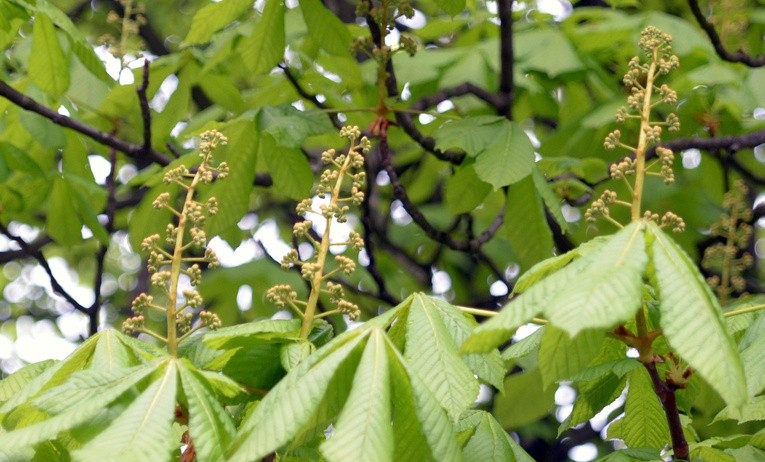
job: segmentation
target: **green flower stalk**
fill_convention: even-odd
[[[315,209],[310,198],[302,200],[296,207],[297,214],[310,217],[314,215],[325,222],[324,232],[319,240],[311,234],[313,220],[307,219],[294,225],[293,232],[296,238],[308,241],[315,249],[310,260],[302,261],[296,249],[289,251],[280,262],[283,268],[299,267],[302,275],[310,284],[310,291],[307,301],[299,300],[296,292],[290,285],[277,285],[267,291],[266,297],[279,307],[287,307],[303,321],[300,334],[303,339],[308,337],[314,320],[333,314],[345,314],[353,321],[361,315],[358,306],[346,300],[342,286],[331,281],[331,277],[339,273],[350,275],[356,268],[356,261],[342,255],[335,255],[333,268],[329,269],[330,248],[344,246],[360,251],[364,246],[363,238],[353,230],[346,241],[333,243],[330,239],[333,220],[344,224],[351,207],[347,204],[360,205],[364,199],[363,189],[366,179],[363,154],[367,153],[371,147],[370,141],[361,135],[359,127],[347,127],[341,128],[340,135],[349,139],[350,145],[346,153],[337,153],[333,148],[322,153],[322,160],[327,166],[321,175],[316,191],[320,198],[328,198],[328,202]],[[328,311],[317,314],[318,297],[323,293],[327,294],[334,308]]]
[[[207,239],[204,229],[206,218],[218,212],[218,202],[213,196],[204,203],[194,200],[200,183],[211,183],[214,179],[223,180],[228,174],[228,166],[224,161],[215,167],[211,165],[214,150],[228,141],[223,134],[213,130],[201,134],[200,154],[201,162],[193,174],[184,165],[166,172],[163,179],[165,184],[178,184],[185,192],[184,202],[179,210],[173,206],[171,193],[161,193],[153,202],[154,208],[170,210],[176,218],[176,224],[168,224],[163,244],[159,234],[148,236],[142,242],[142,250],[149,252],[147,268],[151,274],[151,284],[162,292],[166,301],[164,305],[157,303],[152,295],[142,293],[131,303],[134,316],[123,322],[123,330],[128,334],[142,332],[166,343],[170,355],[176,356],[178,343],[195,331],[203,327],[217,329],[221,324],[217,315],[203,310],[199,312],[199,322],[193,326],[193,312],[201,308],[204,302],[196,287],[201,283],[202,273],[201,263],[206,263],[210,267],[217,267],[219,263],[215,253],[207,247]],[[165,313],[166,321],[166,337],[146,328],[144,314],[149,308]],[[182,291],[182,300],[179,296],[181,275],[186,275],[192,288]],[[204,249],[204,256],[185,256],[191,249]],[[165,250],[165,245],[172,246],[172,251]]]
[[[665,184],[671,184],[675,180],[673,169],[674,154],[671,150],[658,146],[656,150],[658,158],[648,165],[646,159],[646,151],[650,146],[660,143],[663,130],[678,131],[680,127],[680,122],[676,114],[670,112],[663,121],[651,120],[653,108],[661,104],[675,104],[677,100],[677,93],[665,84],[658,85],[657,80],[679,66],[679,60],[672,52],[672,37],[650,25],[641,32],[640,48],[647,57],[647,62],[643,62],[636,56],[629,61],[629,68],[623,79],[630,92],[627,101],[627,106],[621,107],[616,113],[616,121],[621,124],[631,120],[639,120],[638,142],[634,147],[622,141],[622,131],[617,129],[607,135],[603,146],[610,151],[619,148],[625,149],[632,154],[611,165],[610,174],[612,179],[623,181],[631,194],[630,200],[620,200],[614,191],[606,189],[584,214],[587,222],[594,222],[599,218],[604,218],[619,227],[623,226],[610,216],[610,206],[615,205],[623,206],[630,209],[632,222],[642,218],[654,221],[679,233],[686,228],[682,218],[671,212],[667,212],[661,217],[649,211],[642,212],[642,202],[646,175],[662,177]]]
[[[753,232],[752,226],[747,223],[752,217],[752,211],[747,205],[746,199],[748,191],[746,185],[740,180],[734,183],[732,190],[726,193],[723,202],[725,211],[718,221],[710,227],[712,236],[720,238],[725,242],[719,242],[705,249],[704,256],[702,260],[702,267],[714,274],[707,279],[708,283],[713,287],[722,305],[726,304],[734,293],[743,293],[746,287],[746,282],[742,275],[754,262],[753,256],[747,252],[740,250],[747,247],[751,239]]]

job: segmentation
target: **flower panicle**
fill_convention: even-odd
[[[290,309],[308,325],[316,318],[341,313],[354,320],[360,316],[360,308],[346,300],[341,286],[329,280],[332,276],[340,274],[351,275],[357,267],[355,260],[343,255],[335,255],[331,268],[328,262],[329,249],[343,247],[361,251],[364,247],[364,240],[358,232],[351,231],[345,241],[330,241],[332,222],[343,223],[348,222],[351,206],[359,206],[365,199],[366,174],[364,170],[364,156],[371,148],[371,143],[357,126],[345,126],[340,129],[340,136],[349,140],[349,148],[341,153],[333,148],[323,151],[320,158],[325,166],[319,177],[315,192],[319,200],[309,198],[301,200],[296,207],[297,214],[305,218],[293,225],[293,236],[299,240],[306,241],[314,248],[309,257],[302,258],[297,249],[291,249],[283,257],[280,262],[283,269],[297,268],[310,285],[309,301],[301,301],[293,287],[284,284],[276,285],[267,291],[266,298],[280,308]],[[329,294],[329,302],[335,307],[325,313],[315,314],[319,293]],[[316,225],[322,221],[324,225],[321,236],[316,230],[321,228]]]
[[[200,185],[225,179],[228,174],[228,166],[224,161],[213,166],[213,155],[216,150],[227,143],[226,137],[215,129],[202,133],[199,148],[200,161],[193,172],[187,166],[180,166],[167,170],[162,180],[167,186],[174,185],[180,187],[185,197],[181,204],[170,191],[161,192],[152,202],[153,208],[170,210],[175,220],[166,226],[164,236],[155,233],[145,238],[141,243],[141,249],[148,253],[147,268],[151,274],[150,281],[152,286],[163,295],[164,305],[155,301],[155,296],[143,292],[131,303],[134,316],[123,322],[123,330],[129,334],[143,333],[165,342],[171,352],[176,351],[177,342],[199,329],[204,327],[214,329],[220,326],[220,319],[216,314],[203,310],[204,300],[197,288],[201,283],[204,264],[210,269],[220,265],[214,250],[207,247],[208,238],[204,228],[207,218],[216,214],[219,208],[218,200],[213,196],[202,202],[195,198]],[[146,314],[150,309],[166,313],[167,325],[167,336],[161,336],[145,326]],[[189,288],[181,288],[181,276],[187,277]],[[197,311],[197,323],[193,322]]]

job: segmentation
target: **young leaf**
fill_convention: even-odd
[[[596,415],[608,405],[616,400],[620,395],[626,384],[626,378],[618,377],[613,374],[610,373],[593,380],[577,382],[578,395],[571,413],[560,425],[558,431],[558,437],[566,430],[587,421]]]
[[[492,415],[484,411],[479,411],[481,415],[479,422],[475,428],[472,436],[463,449],[464,462],[482,462],[486,461],[507,462],[533,462],[533,460],[520,446],[501,426]]]
[[[347,336],[339,337],[306,360],[289,374],[274,387],[242,424],[228,451],[227,460],[247,462],[264,456],[285,444],[299,433],[303,427],[310,426],[319,406],[327,393],[334,392],[327,388],[338,369],[347,361],[358,362],[359,358],[354,353],[368,337],[352,330]]]
[[[416,294],[412,301],[407,321],[406,345],[404,355],[408,365],[415,370],[454,420],[475,401],[479,390],[479,385],[472,372],[462,360],[457,351],[457,347],[447,331],[442,320],[437,307],[422,294]]]
[[[653,389],[650,378],[645,368],[638,368],[629,374],[629,383],[628,392],[625,404],[625,416],[611,424],[608,428],[608,439],[621,438],[630,447],[640,447],[663,448],[669,441],[669,431],[663,409]]]
[[[159,369],[162,373],[104,430],[78,450],[73,453],[74,459],[84,461],[101,461],[107,458],[113,461],[128,461],[146,460],[159,461],[168,460],[171,450],[178,445],[173,438],[172,425],[176,403],[177,389],[177,363],[173,361],[165,361]]]
[[[8,400],[28,384],[33,379],[37,377],[57,362],[53,360],[46,360],[30,364],[22,368],[0,381],[0,404],[4,403]]]
[[[552,234],[548,225],[543,204],[535,186],[532,176],[528,176],[507,188],[507,208],[503,233],[512,247],[516,260],[519,264],[522,272],[525,272],[535,264],[553,256],[553,247]],[[534,235],[534,240],[528,237]]]
[[[677,244],[652,222],[647,226],[651,237],[648,250],[651,254],[655,270],[648,273],[652,284],[657,290],[659,295],[661,319],[660,325],[671,347],[714,388],[729,405],[736,406],[743,405],[747,399],[747,388],[742,363],[734,343],[726,331],[719,304],[694,263]]]
[[[548,325],[542,338],[538,358],[539,367],[543,380],[543,385],[546,389],[552,384],[563,379],[568,379],[589,364],[598,354],[605,339],[604,333],[599,330],[586,330],[572,338],[564,331],[552,325]]]
[[[356,459],[373,462],[378,461],[383,462],[393,460],[393,431],[391,427],[391,395],[388,359],[388,352],[383,332],[379,329],[374,329],[371,333],[353,380],[351,391],[335,426],[334,434],[321,445],[321,452],[330,461],[338,462]]]
[[[63,412],[41,422],[37,423],[5,433],[0,433],[0,447],[11,449],[30,447],[38,443],[54,437],[62,431],[73,428],[89,420],[134,385],[157,369],[159,363],[152,363],[110,373],[99,373],[95,371],[80,375],[78,379],[68,381],[59,388],[55,388],[35,401],[39,406],[54,411]]]
[[[505,380],[504,387],[506,392],[496,395],[494,405],[494,415],[504,428],[514,429],[533,422],[549,414],[554,405],[555,388],[544,389],[540,371],[536,369],[532,371],[509,375]]]
[[[321,47],[330,54],[343,56],[350,54],[350,46],[353,38],[349,32],[347,27],[336,15],[331,12],[318,0],[300,0],[300,5],[307,27],[309,36]]]
[[[236,430],[232,421],[225,409],[220,405],[210,387],[205,383],[205,379],[198,376],[196,368],[189,361],[183,360],[179,365],[180,378],[188,404],[189,420],[189,432],[194,444],[195,449],[200,460],[213,461],[219,461],[224,460],[225,449],[233,438]]]
[[[48,212],[46,224],[46,229],[52,238],[62,245],[69,246],[76,245],[82,241],[82,235],[81,233],[82,223],[79,219],[72,201],[72,191],[64,178],[57,177],[54,180]]]
[[[262,16],[255,26],[254,32],[248,37],[243,38],[239,43],[238,49],[244,64],[255,76],[269,71],[281,61],[286,43],[284,18],[286,9],[284,1],[266,1]]]
[[[39,88],[55,97],[59,97],[66,91],[70,84],[69,63],[60,45],[54,25],[46,14],[36,14],[34,19],[32,49],[29,59],[28,70],[31,81]]]
[[[475,163],[475,170],[480,179],[492,185],[495,189],[515,183],[532,173],[534,166],[534,149],[527,135],[519,125],[505,121],[502,128],[492,143],[488,145],[484,151],[480,153]]]
[[[223,0],[217,3],[211,3],[206,5],[197,11],[193,17],[191,27],[184,41],[187,45],[202,44],[208,42],[214,33],[223,28],[237,19],[247,11],[252,9],[253,4],[252,0]]]

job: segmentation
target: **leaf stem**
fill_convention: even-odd
[[[760,305],[755,305],[742,308],[730,311],[723,313],[723,317],[731,317],[743,314],[755,312],[762,310],[765,310],[765,304],[758,304]]]
[[[647,134],[650,129],[651,98],[654,86],[654,80],[656,76],[656,64],[658,60],[658,49],[654,49],[652,58],[646,76],[645,93],[643,101],[643,107],[640,116],[641,121],[639,135],[638,144],[635,150],[635,181],[632,201],[631,220],[636,221],[640,219],[642,214],[642,197],[645,183],[646,165]]]

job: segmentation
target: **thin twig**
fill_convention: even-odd
[[[151,124],[151,113],[147,93],[149,82],[149,69],[150,63],[148,59],[144,59],[142,75],[142,84],[136,88],[143,122],[143,152],[145,156],[150,150],[152,145]]]
[[[40,249],[32,247],[24,241],[21,237],[14,235],[0,222],[0,232],[10,239],[17,243],[25,254],[35,259],[42,267],[48,276],[53,290],[57,294],[64,298],[74,309],[83,313],[88,314],[88,309],[71,296],[61,285],[55,277],[47,260]]]
[[[727,50],[722,43],[722,40],[712,24],[705,17],[700,8],[697,0],[688,0],[689,6],[693,15],[701,27],[705,32],[719,57],[725,61],[744,64],[750,67],[760,67],[765,66],[765,55],[754,57],[741,50],[732,53]]]
[[[501,104],[496,107],[499,114],[505,116],[508,120],[513,120],[514,82],[514,68],[513,32],[512,9],[513,0],[498,0],[498,13],[500,33],[500,74],[499,91],[501,98]]]

